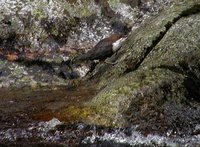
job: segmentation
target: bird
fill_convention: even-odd
[[[125,35],[119,34],[114,34],[109,37],[105,38],[100,41],[90,50],[84,54],[80,55],[77,57],[75,57],[73,61],[75,62],[80,61],[85,61],[104,60],[109,57],[113,55],[122,45],[122,44],[126,39],[127,37]]]

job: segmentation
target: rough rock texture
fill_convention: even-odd
[[[48,87],[65,86],[69,84],[69,81],[66,80],[57,75],[56,74],[52,67],[51,67],[47,64],[34,65],[34,63],[26,63],[25,65],[22,63],[19,64],[10,62],[4,60],[0,60],[0,88],[12,88],[10,87],[18,88],[27,87],[34,88],[42,86],[42,87],[46,86]]]
[[[136,125],[139,124],[138,129],[148,133],[152,131],[165,132],[170,129],[174,133],[182,134],[181,132],[191,134],[196,125],[200,122],[200,68],[200,52],[199,45],[200,33],[199,29],[200,11],[200,1],[196,0],[197,1],[180,1],[148,21],[142,26],[136,30],[130,35],[124,45],[118,53],[109,60],[117,61],[117,65],[109,65],[103,64],[98,66],[92,75],[95,80],[100,81],[99,87],[102,89],[92,101],[85,105],[92,108],[97,115],[93,115],[90,119],[91,123],[112,126]]]

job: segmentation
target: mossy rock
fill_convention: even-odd
[[[122,127],[128,125],[139,125],[139,130],[149,132],[154,131],[163,133],[170,129],[176,132],[180,132],[191,133],[195,126],[200,120],[200,87],[200,71],[199,67],[200,61],[199,38],[200,30],[199,32],[200,8],[200,1],[185,1],[185,4],[180,2],[167,9],[149,20],[142,26],[132,33],[128,38],[124,45],[118,53],[110,59],[118,62],[115,66],[102,64],[97,66],[93,73],[94,81],[100,81],[99,87],[101,90],[94,99],[86,104],[86,107],[93,107],[97,116],[93,116],[92,123],[101,125]],[[99,116],[105,121],[98,121]]]

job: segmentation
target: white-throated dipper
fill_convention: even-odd
[[[107,38],[105,38],[100,41],[90,50],[88,52],[77,57],[73,60],[74,62],[79,61],[96,60],[104,60],[112,55],[121,47],[123,42],[125,41],[125,39],[127,38],[120,34],[114,34]]]

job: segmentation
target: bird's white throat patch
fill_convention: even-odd
[[[123,42],[127,39],[127,37],[125,38],[121,38],[117,40],[117,41],[112,44],[112,48],[113,52],[115,52],[121,47]]]

